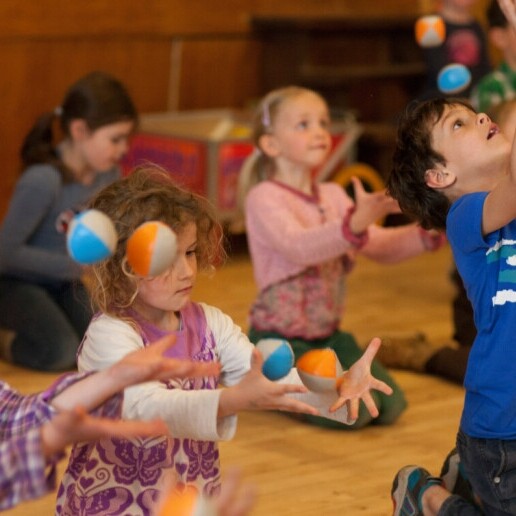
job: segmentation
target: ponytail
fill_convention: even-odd
[[[272,167],[271,158],[270,158],[257,148],[253,152],[244,162],[238,176],[237,197],[237,208],[244,214],[244,209],[245,199],[248,193],[254,186],[270,177]]]
[[[33,164],[44,163],[48,163],[55,164],[59,163],[59,159],[56,153],[54,143],[54,132],[53,128],[55,120],[55,112],[50,112],[44,114],[39,117],[34,125],[25,138],[20,151],[22,162],[25,168]]]

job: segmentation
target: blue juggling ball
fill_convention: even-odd
[[[271,338],[259,340],[256,346],[260,351],[264,360],[262,370],[265,377],[272,381],[278,380],[286,376],[290,371],[294,364],[294,354],[289,342],[283,339],[278,339]]]
[[[471,74],[468,68],[464,65],[453,63],[442,68],[438,75],[437,84],[440,91],[445,94],[454,94],[459,93],[467,88],[471,82]]]
[[[118,236],[113,223],[110,218],[99,210],[91,209],[83,212],[74,217],[71,222],[67,232],[67,247],[69,255],[77,262],[84,265],[90,265],[107,258],[112,255],[116,247]]]

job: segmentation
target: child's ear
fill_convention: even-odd
[[[426,185],[434,189],[440,189],[445,188],[449,186],[455,182],[455,178],[454,174],[448,171],[441,167],[437,166],[436,168],[429,169],[424,173],[425,181]]]
[[[81,119],[75,119],[70,122],[69,128],[69,132],[72,140],[79,141],[83,139],[88,136],[90,132],[85,120]]]
[[[261,150],[269,157],[273,158],[279,155],[279,147],[277,143],[276,139],[273,135],[269,134],[263,134],[259,139],[259,145]]]

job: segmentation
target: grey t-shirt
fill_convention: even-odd
[[[84,209],[89,199],[101,189],[119,177],[119,169],[115,168],[107,172],[97,174],[92,184],[69,183],[63,184],[60,172],[52,165],[43,164],[32,166],[25,170],[17,183],[6,215],[0,228],[0,274],[39,283],[50,283],[75,280],[81,276],[81,267],[69,257],[66,247],[66,229],[73,216]]]

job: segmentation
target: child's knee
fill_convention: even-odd
[[[389,425],[394,423],[406,409],[408,405],[403,393],[401,390],[395,390],[391,396],[381,395],[379,410],[380,413],[378,417],[374,419],[373,423],[380,425]]]

